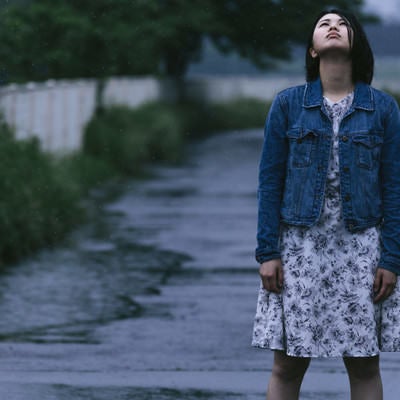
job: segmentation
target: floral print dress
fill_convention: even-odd
[[[377,355],[381,351],[400,351],[400,291],[398,287],[386,301],[377,305],[373,303],[373,288],[374,274],[380,258],[379,230],[376,226],[357,233],[350,233],[345,228],[341,213],[338,144],[338,134],[340,122],[352,103],[353,93],[336,103],[324,98],[324,105],[333,123],[333,139],[322,214],[317,224],[310,228],[291,226],[284,226],[281,235],[281,254],[284,272],[284,286],[281,294],[272,293],[260,287],[254,325],[252,346],[285,351],[288,355],[300,357],[360,357]]]

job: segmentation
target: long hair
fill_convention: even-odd
[[[313,58],[308,50],[313,47],[313,36],[315,28],[319,20],[325,15],[331,13],[336,14],[343,18],[349,25],[353,32],[353,37],[351,41],[349,33],[350,51],[350,55],[352,62],[352,79],[354,83],[361,81],[365,83],[370,84],[373,78],[374,68],[374,57],[371,48],[364,30],[354,14],[341,10],[335,9],[332,9],[321,12],[314,22],[313,26],[308,38],[305,57],[306,69],[306,79],[308,82],[316,79],[319,77],[319,57]]]

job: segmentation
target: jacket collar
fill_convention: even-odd
[[[352,108],[356,108],[363,109],[369,111],[374,111],[375,105],[372,91],[370,86],[362,82],[357,82],[355,86],[354,94],[354,98]],[[322,88],[320,79],[319,78],[315,80],[307,83],[305,87],[303,102],[303,107],[307,108],[318,107],[322,107],[323,101]]]

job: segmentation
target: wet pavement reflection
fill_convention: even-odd
[[[92,206],[94,218],[71,236],[61,247],[44,251],[19,265],[6,268],[0,275],[0,396],[8,400],[89,399],[217,399],[263,399],[272,359],[271,352],[250,348],[252,324],[258,287],[257,265],[253,259],[256,217],[256,177],[262,130],[251,130],[216,135],[187,147],[187,159],[182,166],[151,168],[152,179],[127,182],[95,193]],[[340,360],[314,360],[304,384],[302,399],[348,399],[347,379]],[[395,399],[395,380],[400,360],[400,356],[388,355],[383,359],[383,372],[388,400]]]

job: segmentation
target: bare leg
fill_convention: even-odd
[[[283,351],[275,351],[274,356],[274,363],[271,376],[268,387],[267,394],[267,400],[296,400],[299,398],[299,394],[302,381],[310,362],[310,358],[303,358],[287,356]]]
[[[351,391],[351,400],[383,400],[383,392],[379,364],[379,356],[373,357],[361,357],[357,358],[353,357],[348,357],[343,359],[348,373]]]

